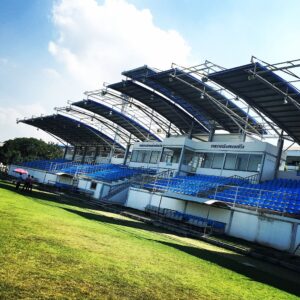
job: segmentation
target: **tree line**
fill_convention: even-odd
[[[33,138],[16,138],[14,139],[8,140],[4,142],[2,147],[0,147],[0,162],[6,165],[19,162],[31,161],[35,160],[52,159],[61,158],[63,154],[63,148],[60,146],[51,142],[47,143],[41,140]]]

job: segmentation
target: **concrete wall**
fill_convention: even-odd
[[[78,184],[78,188],[84,191],[86,191],[90,193],[94,199],[100,199],[101,196],[105,196],[108,193],[109,189],[104,183],[99,181],[95,181],[84,179],[79,179]],[[94,189],[91,188],[92,182],[96,182],[96,188]]]
[[[288,251],[290,248],[292,240],[292,230],[293,222],[297,223],[299,220],[290,221],[285,218],[277,216],[275,217],[270,215],[268,216],[266,215],[262,216],[258,214],[252,214],[248,212],[235,211],[233,215],[231,227],[228,233],[229,235],[247,240],[252,242],[256,242],[263,245],[271,247],[276,249]]]
[[[219,169],[201,168],[197,168],[197,169],[196,173],[199,174],[208,175],[212,175],[228,177],[236,175],[243,177],[246,177],[251,176],[257,174],[257,172],[251,172],[232,170],[223,170]]]
[[[204,204],[181,200],[164,196],[160,194],[152,194],[148,191],[132,188],[130,188],[127,201],[126,206],[144,211],[146,206],[150,204],[159,207],[171,209],[193,215],[226,223],[226,233],[227,235],[243,239],[280,250],[293,252],[300,242],[300,220],[291,218],[283,217],[278,215],[266,214],[263,215],[257,212],[244,209],[239,209],[233,210],[226,208],[222,208],[210,206]]]
[[[298,225],[294,227],[296,227],[295,230],[296,232],[295,237],[295,241],[294,245],[293,250],[297,248],[300,244],[300,224],[296,224]]]
[[[36,181],[40,183],[50,184],[54,184],[55,183],[57,179],[57,175],[55,174],[46,172],[46,171],[28,168],[23,168],[22,166],[14,165],[10,165],[8,172],[8,173],[10,176],[19,177],[19,174],[13,172],[14,169],[18,168],[22,168],[28,171],[30,176],[33,176]],[[26,175],[22,177],[25,179],[27,177]]]
[[[264,161],[262,173],[261,178],[262,181],[271,180],[273,179],[275,175],[275,171],[276,157],[272,156],[268,154],[266,154]]]
[[[132,189],[130,188],[127,200],[125,204],[128,207],[143,211],[145,211],[145,207],[150,203],[150,200],[152,196],[151,194],[146,192],[135,189]]]
[[[124,160],[124,158],[122,158],[112,157],[111,159],[111,163],[114,164],[123,164]]]

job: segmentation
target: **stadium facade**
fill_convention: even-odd
[[[144,66],[123,72],[124,79],[119,82],[105,85],[102,89],[85,93],[85,99],[68,104],[64,107],[56,108],[56,114],[29,118],[17,121],[42,129],[59,140],[65,147],[64,158],[60,160],[27,162],[22,164],[39,182],[91,195],[98,201],[114,203],[160,215],[160,217],[214,232],[220,232],[289,252],[296,252],[300,244],[300,191],[298,150],[292,150],[300,141],[300,93],[297,87],[299,79],[295,72],[300,64],[300,60],[269,64],[252,56],[250,64],[227,69],[207,61],[197,66],[186,68],[173,64],[169,70],[162,71]],[[9,171],[12,176],[15,165],[11,165]]]

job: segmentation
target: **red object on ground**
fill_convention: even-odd
[[[26,170],[19,168],[16,169],[15,168],[13,172],[18,173],[23,175],[24,174],[28,174],[28,170],[27,172]]]

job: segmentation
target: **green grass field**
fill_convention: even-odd
[[[176,236],[133,220],[110,213],[77,206],[71,203],[62,203],[53,195],[36,191],[31,194],[16,193],[11,185],[0,182],[0,299],[150,299],[296,299],[300,289],[300,275],[202,242]]]

